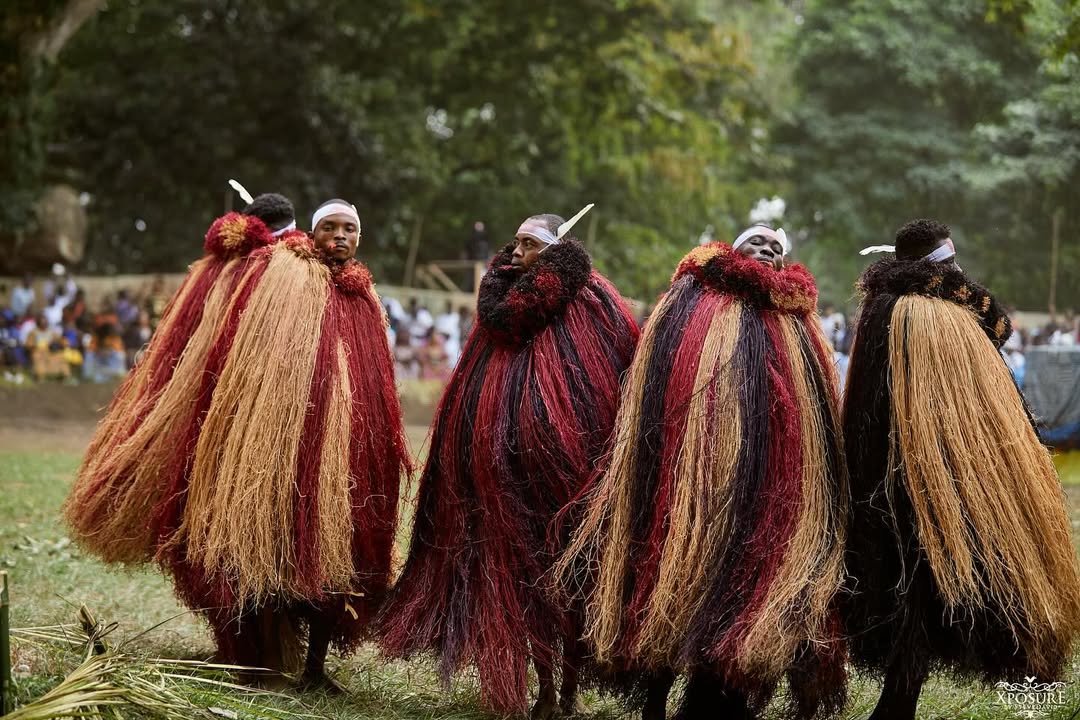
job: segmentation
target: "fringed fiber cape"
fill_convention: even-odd
[[[156,470],[168,487],[153,515],[160,562],[175,576],[178,594],[192,607],[206,609],[224,656],[239,656],[237,621],[245,611],[268,605],[294,610],[301,620],[314,614],[333,625],[333,642],[342,650],[352,649],[362,638],[388,587],[400,484],[410,465],[381,304],[366,268],[356,260],[328,265],[303,233],[291,233],[273,247],[257,252],[230,301],[230,309],[206,356],[190,411],[171,436],[175,449]]]
[[[184,288],[210,286],[198,304],[182,289],[173,302],[175,325],[162,324],[154,338],[165,348],[180,348],[155,395],[115,402],[99,432],[94,461],[86,464],[65,511],[81,543],[108,560],[135,561],[155,557],[174,576],[177,592],[188,605],[207,614],[225,660],[237,661],[248,638],[237,621],[256,606],[296,607],[333,625],[335,644],[345,651],[358,643],[388,586],[399,484],[409,465],[382,308],[366,268],[358,262],[327,264],[303,232],[289,232],[272,245],[261,242],[251,252],[216,269],[216,283],[205,280],[209,269],[189,276]],[[263,226],[253,218],[231,215],[213,224],[207,246],[215,249],[230,232]]]
[[[181,286],[167,306],[142,359],[121,384],[97,428],[63,511],[79,545],[108,562],[132,563],[145,561],[153,557],[155,541],[148,518],[163,488],[155,476],[140,472],[147,457],[169,451],[176,414],[191,397],[191,389],[172,380],[183,355],[187,354],[186,366],[199,365],[225,314],[231,294],[248,267],[250,253],[275,241],[262,220],[231,212],[213,223],[205,237],[205,256],[192,265]]]
[[[1050,456],[1040,443],[1024,403],[998,350],[1012,331],[1007,316],[989,293],[952,265],[890,259],[871,264],[858,283],[864,297],[856,325],[844,407],[844,428],[854,504],[848,536],[860,539],[847,550],[851,595],[844,613],[855,663],[878,673],[891,668],[913,675],[939,668],[990,681],[1035,676],[1044,683],[1057,677],[1070,654],[1080,626],[1080,581],[1063,496]]]
[[[566,536],[550,529],[552,519],[582,488],[606,449],[616,413],[621,375],[630,362],[638,334],[633,318],[615,288],[594,270],[584,249],[573,240],[549,247],[525,274],[510,267],[512,247],[505,247],[493,260],[479,292],[478,319],[436,413],[428,459],[421,480],[410,554],[381,624],[382,645],[387,655],[405,657],[429,650],[438,656],[445,680],[470,663],[478,668],[485,703],[501,713],[525,710],[528,658],[554,669],[561,640],[573,631],[571,618],[546,593],[546,573]]]
[[[834,597],[841,583],[847,489],[841,442],[836,371],[815,311],[817,292],[811,275],[799,264],[776,270],[738,254],[729,245],[716,243],[693,250],[685,257],[646,326],[623,391],[611,466],[586,499],[585,519],[556,572],[562,577],[583,565],[589,566],[587,636],[600,662],[629,670],[715,673],[747,695],[755,708],[765,705],[785,672],[791,681],[796,712],[803,716],[837,708],[843,701],[845,676]]]

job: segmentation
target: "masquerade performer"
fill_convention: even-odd
[[[921,688],[930,670],[938,668],[988,681],[1034,677],[1045,683],[1058,677],[1080,631],[1080,580],[1062,493],[1051,458],[1040,443],[1024,403],[998,350],[1012,332],[1006,314],[985,288],[971,281],[954,262],[956,253],[948,227],[931,220],[915,220],[898,230],[894,246],[869,247],[862,253],[888,251],[897,256],[871,264],[858,282],[863,298],[856,326],[843,411],[853,503],[848,536],[860,539],[846,550],[851,593],[843,614],[855,664],[884,677],[884,688],[872,720],[913,719]]]
[[[239,213],[230,213],[213,222],[205,237],[205,256],[194,263],[168,306],[139,363],[135,366],[118,389],[89,446],[64,513],[79,544],[107,562],[135,563],[149,560],[155,549],[148,516],[163,488],[155,476],[136,478],[148,452],[168,452],[172,445],[169,429],[175,418],[159,411],[161,423],[143,428],[157,404],[169,408],[189,401],[192,392],[181,383],[170,383],[186,348],[194,336],[197,340],[189,355],[203,355],[226,311],[227,300],[248,267],[248,256],[255,250],[266,247],[295,226],[293,205],[286,197],[271,193],[253,198],[240,187],[248,205]]]
[[[123,448],[142,448],[132,485],[152,490],[153,500],[143,519],[159,562],[174,578],[177,592],[187,604],[208,616],[222,661],[291,672],[299,670],[299,635],[308,630],[308,653],[303,682],[326,685],[323,665],[330,642],[347,652],[360,641],[388,583],[399,484],[408,462],[382,308],[365,267],[351,258],[360,236],[356,209],[342,201],[330,201],[314,213],[313,236],[287,230],[274,245],[255,251],[225,298],[211,296],[208,306],[222,300],[225,308],[218,323],[208,329],[207,318],[198,326],[159,402]]]
[[[388,656],[407,657],[427,650],[437,654],[445,680],[471,663],[478,668],[484,702],[498,713],[521,712],[526,706],[528,661],[531,656],[541,680],[533,717],[549,717],[555,710],[554,674],[562,648],[561,707],[569,713],[575,706],[581,655],[572,613],[562,611],[546,591],[545,575],[566,537],[548,528],[558,512],[579,492],[607,447],[618,400],[620,376],[629,363],[638,336],[633,317],[615,288],[591,267],[589,255],[568,230],[592,205],[567,222],[555,215],[533,215],[521,225],[514,240],[494,257],[479,289],[478,320],[447,387],[434,420],[428,460],[421,479],[410,554],[381,622],[382,645]]]
[[[358,645],[388,586],[399,485],[409,465],[381,303],[366,268],[353,258],[361,232],[356,208],[342,200],[331,200],[319,207],[312,217],[312,238],[294,232],[263,254],[241,282],[231,302],[246,308],[222,327],[209,353],[196,408],[183,436],[185,451],[164,469],[171,488],[154,516],[161,546],[158,556],[174,576],[180,596],[192,607],[205,608],[223,656],[230,661],[294,672],[297,662],[295,632],[308,629],[308,650],[303,683],[325,686],[324,663],[329,643],[346,652]],[[251,519],[237,526],[236,517]]]
[[[648,319],[622,394],[610,467],[585,497],[585,518],[555,573],[563,579],[581,566],[595,568],[581,592],[589,597],[585,636],[601,665],[647,677],[636,698],[647,720],[663,718],[669,689],[677,672],[690,676],[678,717],[750,718],[767,704],[780,680],[787,674],[795,717],[809,717],[841,707],[846,683],[834,598],[842,578],[847,482],[844,468],[833,357],[815,312],[817,293],[813,278],[803,266],[783,264],[788,245],[784,231],[755,225],[730,244],[712,243],[690,251],[679,265],[669,289]]]

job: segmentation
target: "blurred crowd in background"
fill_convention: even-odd
[[[92,306],[76,279],[60,264],[53,266],[51,275],[36,282],[29,273],[12,287],[0,286],[0,297],[5,298],[0,321],[0,368],[6,381],[20,383],[28,377],[38,381],[53,380],[69,382],[85,381],[99,383],[111,381],[123,376],[137,360],[139,354],[150,338],[169,299],[161,277],[150,278],[143,287],[122,289]]]
[[[20,383],[24,380],[103,383],[119,379],[133,366],[152,334],[170,297],[162,276],[150,276],[141,286],[122,288],[91,305],[76,279],[59,263],[48,277],[36,278],[29,274],[10,287],[0,284],[0,298],[3,302],[0,324],[0,369],[6,382]],[[447,301],[443,307],[434,310],[414,297],[404,304],[393,298],[383,298],[388,321],[387,338],[395,359],[398,378],[447,381],[475,321],[472,308]],[[1021,388],[1024,383],[1026,356],[1031,347],[1045,345],[1064,347],[1080,345],[1080,319],[1071,309],[1061,318],[1051,317],[1048,323],[1028,328],[1014,315],[1012,335],[1001,351]],[[834,349],[841,382],[846,375],[851,342],[849,315],[827,302],[820,309],[821,327]],[[638,321],[643,326],[649,311],[644,307]]]
[[[464,342],[473,326],[473,314],[467,306],[455,307],[452,302],[447,302],[441,313],[435,315],[415,298],[410,298],[406,307],[393,298],[386,298],[384,304],[389,323],[387,331],[388,339],[394,355],[397,377],[401,379],[447,380],[458,360]]]

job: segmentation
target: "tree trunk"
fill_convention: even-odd
[[[22,44],[24,55],[33,60],[55,62],[63,48],[79,29],[100,10],[105,6],[105,0],[69,0],[63,9],[52,19],[47,28],[40,32],[26,37]]]
[[[1049,313],[1052,319],[1056,316],[1056,295],[1060,245],[1060,231],[1065,208],[1059,207],[1054,212],[1052,216],[1051,245],[1051,257],[1049,291],[1048,307]]]
[[[424,215],[420,213],[415,220],[410,239],[410,244],[406,262],[403,283],[405,287],[413,287],[416,260],[421,239],[424,220]]]

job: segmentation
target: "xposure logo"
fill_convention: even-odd
[[[1065,682],[1042,683],[1036,682],[1036,677],[1025,677],[1025,683],[1015,683],[999,682],[995,685],[1000,703],[1014,712],[1021,718],[1033,719],[1045,717],[1055,710],[1065,708],[1067,703]]]

